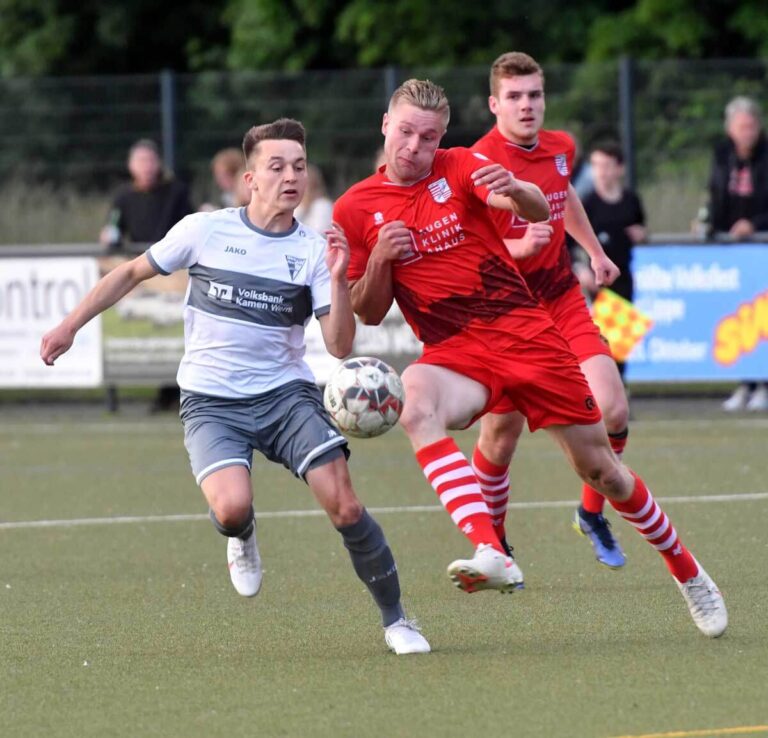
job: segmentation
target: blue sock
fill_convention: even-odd
[[[343,538],[345,546],[348,550],[355,570],[358,576],[368,588],[381,611],[383,626],[387,627],[404,616],[400,601],[400,588],[396,565],[391,551],[380,526],[364,509],[361,518],[354,524],[337,529]]]

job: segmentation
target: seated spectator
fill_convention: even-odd
[[[760,108],[751,98],[739,96],[730,101],[725,110],[725,131],[728,136],[715,147],[709,183],[711,229],[717,233],[728,233],[735,240],[749,240],[756,231],[768,231],[768,143],[762,130]],[[758,411],[768,410],[768,382],[742,382],[723,404],[723,409],[728,412],[743,410]]]
[[[304,197],[295,212],[296,219],[310,228],[321,234],[331,226],[333,214],[333,201],[326,195],[326,188],[322,173],[318,167],[310,164],[307,168],[307,187]]]
[[[171,227],[186,215],[193,211],[187,186],[164,170],[158,146],[153,140],[142,139],[132,145],[129,151],[127,166],[132,180],[118,190],[112,202],[108,223],[100,232],[100,243],[117,250],[127,241],[138,244],[150,245],[162,239]]]
[[[244,169],[244,156],[240,149],[233,147],[223,149],[216,153],[211,162],[212,175],[218,191],[218,195],[213,201],[205,203],[199,208],[203,211],[209,211],[224,208],[238,206],[237,198],[238,176]]]

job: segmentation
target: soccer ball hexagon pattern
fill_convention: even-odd
[[[369,438],[381,435],[396,424],[402,411],[405,395],[401,379],[394,369],[379,359],[372,357],[358,357],[345,360],[332,372],[324,391],[324,405],[337,427],[345,434],[360,438]]]

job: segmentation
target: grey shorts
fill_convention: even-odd
[[[182,391],[180,415],[184,427],[186,447],[197,483],[201,483],[210,473],[229,466],[244,465],[250,470],[254,449],[272,461],[281,463],[302,479],[308,469],[325,463],[343,454],[349,456],[346,438],[336,429],[324,408],[320,390],[311,382],[293,381],[261,395],[245,399],[226,399]]]

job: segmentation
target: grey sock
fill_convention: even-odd
[[[254,524],[254,511],[252,505],[241,525],[229,527],[222,525],[216,517],[212,509],[209,510],[209,517],[218,532],[227,537],[237,537],[243,539],[248,538],[253,530]]]
[[[383,626],[387,627],[404,616],[400,601],[400,588],[396,564],[380,525],[363,509],[363,515],[356,523],[337,529],[343,538],[345,546],[348,550],[355,570],[358,576],[368,588],[381,611]]]

